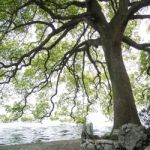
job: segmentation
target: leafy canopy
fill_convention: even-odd
[[[111,86],[105,60],[103,55],[99,33],[94,29],[91,23],[92,18],[88,11],[88,3],[91,0],[80,0],[76,1],[72,0],[3,0],[0,4],[0,83],[2,105],[11,117],[10,120],[14,120],[27,114],[31,113],[35,119],[39,119],[50,116],[53,112],[52,118],[54,119],[59,117],[70,116],[78,122],[84,122],[89,111],[96,110],[101,107],[106,114],[111,114],[112,110],[112,97]],[[128,1],[128,8],[130,13],[127,17],[128,25],[125,31],[123,39],[122,47],[125,52],[124,57],[125,61],[131,61],[139,63],[138,69],[131,73],[132,84],[134,92],[134,95],[139,103],[145,103],[149,98],[150,88],[147,80],[150,73],[150,58],[147,52],[150,53],[150,43],[137,44],[140,40],[134,29],[138,28],[140,23],[139,19],[143,19],[150,18],[150,16],[144,13],[139,9],[150,5],[150,1],[145,0],[139,1]],[[97,1],[103,12],[108,22],[112,20],[121,4],[121,1],[111,0],[100,0]],[[141,57],[131,52],[132,50],[131,46],[139,50],[143,50],[143,52],[139,52]],[[8,116],[2,115],[3,120],[9,121]],[[12,100],[10,96],[16,94],[16,98]],[[8,101],[11,101],[11,105],[9,105]],[[129,58],[125,57],[129,54]]]

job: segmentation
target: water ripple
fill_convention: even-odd
[[[23,144],[27,143],[46,142],[58,140],[63,140],[80,138],[81,130],[81,125],[79,125],[68,123],[63,123],[65,124],[60,123],[56,124],[51,122],[49,123],[6,123],[0,123],[0,145],[4,145]],[[95,129],[95,133],[100,135],[110,131],[111,127],[110,123],[107,127],[105,123],[102,131]],[[103,127],[99,128],[102,129],[102,128]]]

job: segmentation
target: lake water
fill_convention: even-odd
[[[75,139],[80,138],[81,131],[82,127],[81,125],[77,125],[72,123],[62,123],[58,122],[46,121],[47,122],[39,123],[23,123],[19,122],[13,123],[0,123],[0,145],[8,145],[23,144],[27,143],[46,142],[60,140]],[[96,125],[94,123],[94,133],[98,135],[102,135],[110,131],[111,131],[112,124],[109,122],[103,122],[102,124]]]

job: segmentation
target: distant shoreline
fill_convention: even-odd
[[[35,143],[26,144],[12,145],[8,145],[0,146],[0,150],[79,150],[80,148],[80,139],[77,139],[73,140],[68,140],[54,141],[43,143],[45,142]]]

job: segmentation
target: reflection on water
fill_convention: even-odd
[[[82,127],[83,126],[70,123],[62,123],[47,121],[49,122],[37,123],[0,123],[0,145],[4,145],[23,144],[27,143],[46,142],[50,141],[63,140],[80,138],[81,130]],[[95,131],[95,134],[102,135],[111,130],[111,124],[105,123],[104,123],[100,126],[94,127]]]

